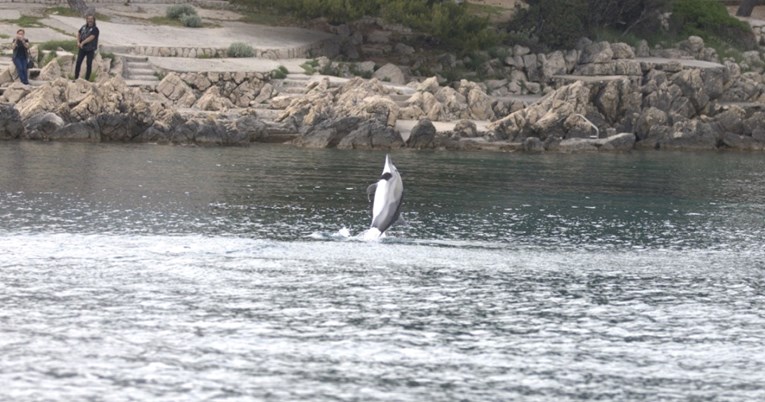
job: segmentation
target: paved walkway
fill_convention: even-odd
[[[293,27],[275,27],[243,23],[235,20],[240,16],[232,11],[199,9],[200,15],[219,26],[210,28],[190,28],[150,24],[149,19],[155,16],[162,16],[169,5],[140,5],[130,6],[105,4],[101,5],[96,4],[98,12],[112,17],[112,21],[98,21],[101,34],[99,41],[104,50],[120,53],[132,53],[135,48],[170,48],[225,49],[235,42],[247,43],[256,50],[257,54],[270,52],[271,58],[206,59],[200,58],[150,57],[151,62],[164,69],[176,71],[240,71],[267,72],[284,65],[290,72],[303,72],[299,66],[307,60],[300,58],[278,59],[279,54],[300,53],[300,49],[307,49],[331,38],[332,34]],[[83,23],[82,18],[53,15],[41,19],[42,27],[25,28],[28,37],[33,44],[53,40],[73,40],[76,32]],[[15,3],[0,3],[0,32],[12,36],[19,27],[13,21],[18,20],[22,15],[41,16],[48,7],[43,4]]]

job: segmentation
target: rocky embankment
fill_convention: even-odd
[[[70,71],[71,55],[60,55],[40,71],[40,86],[30,87],[12,84],[2,94],[0,138],[61,141],[140,142],[213,145],[242,145],[259,142],[283,142],[305,147],[357,149],[481,149],[535,152],[573,152],[628,151],[634,149],[765,149],[765,80],[759,72],[742,72],[741,66],[731,61],[720,63],[699,60],[716,60],[716,55],[697,38],[691,38],[676,49],[653,54],[646,48],[633,48],[625,44],[584,43],[579,50],[533,55],[526,49],[517,49],[504,60],[510,73],[507,80],[478,83],[463,80],[452,85],[440,84],[436,76],[399,86],[375,78],[342,80],[321,75],[273,79],[268,73],[166,73],[156,88],[129,87],[125,84],[120,61],[98,60],[98,83],[66,80],[64,72]],[[10,70],[0,80],[8,81]]]

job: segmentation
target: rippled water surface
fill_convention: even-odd
[[[356,239],[369,225],[370,208],[364,191],[381,173],[384,153],[294,149],[289,147],[205,148],[0,142],[0,400],[426,400],[708,400],[765,401],[765,157],[760,154],[635,153],[615,155],[525,155],[482,153],[393,153],[405,185],[405,221],[380,242]]]

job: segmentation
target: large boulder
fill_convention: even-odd
[[[37,114],[26,120],[25,125],[25,138],[35,140],[45,140],[50,138],[53,133],[65,126],[66,122],[60,117],[54,113],[50,112]]]
[[[550,137],[563,138],[567,130],[564,124],[565,120],[571,116],[577,114],[587,115],[591,91],[583,81],[578,81],[572,84],[563,87],[549,94],[536,103],[489,124],[488,129],[493,132],[496,139],[515,141],[519,142],[530,136],[534,136],[544,140]]]
[[[216,86],[212,86],[194,103],[193,107],[201,110],[210,111],[224,111],[234,107],[234,104],[227,98],[221,96],[220,89]]]
[[[600,42],[594,42],[584,47],[579,59],[579,64],[602,63],[610,62],[614,58],[614,53],[609,42],[604,41]]]
[[[426,118],[423,118],[418,121],[412,129],[409,137],[406,142],[406,145],[411,148],[422,149],[433,148],[436,135],[436,129],[432,122]]]
[[[156,90],[160,94],[175,106],[185,108],[191,107],[195,103],[197,99],[192,88],[175,73],[169,73],[163,78],[157,86]]]
[[[362,121],[360,117],[353,116],[351,117],[345,117],[335,120],[326,120],[315,126],[307,128],[306,132],[294,140],[293,143],[299,146],[310,148],[331,148],[335,147],[349,134],[358,128]]]
[[[404,85],[406,81],[403,71],[397,66],[391,63],[387,63],[381,67],[373,73],[373,77],[381,81],[385,81],[397,85]]]
[[[24,128],[19,111],[14,108],[13,105],[0,103],[0,140],[7,140],[20,138],[24,132]]]
[[[338,143],[337,148],[342,149],[362,149],[371,150],[380,149],[385,150],[402,148],[404,143],[398,131],[393,128],[376,121],[372,121],[364,123],[345,137]]]

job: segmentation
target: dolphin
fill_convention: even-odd
[[[372,219],[370,227],[370,232],[378,231],[377,235],[380,236],[399,219],[403,196],[403,183],[400,175],[397,169],[393,164],[388,154],[386,154],[384,169],[380,178],[377,183],[374,183],[367,188],[368,199],[371,199],[371,194],[374,193],[374,198],[372,214]]]

